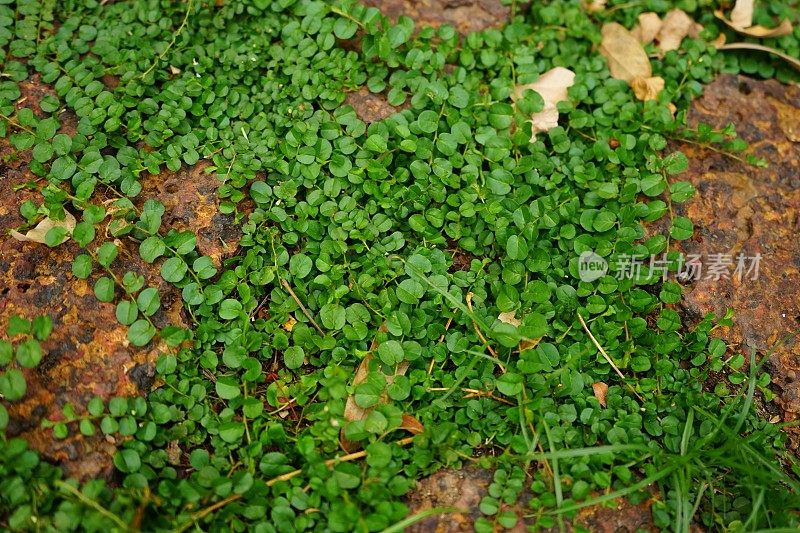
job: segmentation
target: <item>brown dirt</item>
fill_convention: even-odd
[[[430,476],[419,481],[416,488],[408,497],[408,504],[411,510],[410,515],[435,507],[452,507],[469,511],[465,513],[452,513],[436,515],[417,523],[407,529],[407,533],[465,533],[474,531],[473,523],[482,515],[478,507],[482,498],[486,495],[494,474],[489,470],[468,468],[461,470],[441,470]]]
[[[466,513],[451,513],[432,516],[406,529],[407,533],[468,533],[474,531],[474,522],[481,516],[479,505],[493,479],[493,472],[484,469],[467,468],[460,470],[442,470],[418,482],[417,486],[407,499],[411,515],[436,507],[452,507],[466,510]],[[655,531],[650,510],[650,502],[646,501],[638,505],[630,504],[621,498],[603,505],[590,506],[580,510],[574,520],[565,524],[565,531],[580,531],[585,530],[602,533],[633,533],[639,531]],[[514,510],[519,517],[531,511],[525,507],[526,496],[522,496],[518,503],[511,507],[504,507],[503,511]],[[510,531],[517,533],[527,532],[527,524],[521,519]]]
[[[63,466],[68,475],[83,479],[112,474],[115,443],[99,434],[89,438],[81,436],[76,427],[70,427],[70,437],[64,440],[54,440],[51,430],[40,427],[43,419],[61,420],[64,404],[72,403],[79,415],[84,413],[86,403],[95,395],[107,400],[115,396],[130,396],[146,392],[154,384],[154,361],[167,347],[153,343],[143,348],[132,347],[127,339],[127,328],[116,321],[115,304],[98,302],[93,293],[94,282],[100,275],[98,266],[88,280],[77,279],[71,272],[73,258],[81,251],[78,245],[71,241],[52,249],[44,245],[16,241],[7,233],[25,224],[18,207],[26,200],[41,202],[39,193],[29,188],[14,189],[25,183],[41,184],[41,180],[29,171],[30,152],[19,153],[3,138],[0,142],[0,300],[0,331],[4,331],[9,317],[15,313],[30,319],[44,312],[53,319],[53,334],[44,344],[46,355],[37,370],[25,371],[29,394],[21,401],[7,406],[11,417],[8,434],[24,436],[44,457]],[[230,217],[219,213],[215,192],[218,185],[216,176],[203,172],[206,165],[201,163],[188,170],[143,177],[143,192],[139,199],[140,206],[147,197],[158,197],[165,205],[165,228],[190,229],[198,233],[198,249],[218,262],[235,249],[239,237]],[[147,285],[158,287],[163,308],[152,317],[159,328],[168,324],[188,326],[179,291],[162,280],[159,273],[160,263],[149,265],[140,260],[136,243],[124,238],[116,242],[121,251],[112,268],[119,277],[129,270],[144,276]],[[16,107],[29,107],[40,116],[39,100],[53,91],[34,77],[20,84],[22,95]],[[61,117],[63,133],[75,133],[75,116],[66,111]],[[101,228],[92,247],[108,240]]]
[[[692,182],[698,192],[693,200],[678,207],[678,214],[687,216],[695,222],[694,237],[676,246],[686,254],[700,254],[705,265],[711,253],[729,254],[733,259],[732,273],[739,253],[749,257],[761,254],[757,279],[739,279],[735,276],[720,280],[702,279],[689,284],[682,305],[684,315],[692,321],[713,310],[720,317],[728,307],[734,310],[734,326],[724,333],[732,354],[738,352],[748,356],[754,347],[761,356],[776,348],[768,364],[783,415],[774,420],[796,420],[800,414],[800,343],[792,339],[779,347],[779,341],[798,330],[800,322],[800,241],[796,238],[800,224],[800,146],[796,127],[800,122],[800,87],[781,85],[775,81],[760,81],[741,76],[724,75],[706,88],[705,95],[694,103],[689,115],[690,125],[702,122],[721,128],[733,121],[740,136],[750,144],[749,152],[769,162],[768,168],[757,168],[726,156],[692,144],[675,145],[689,157],[689,171],[676,178]]]
[[[379,8],[385,15],[394,20],[404,15],[412,18],[418,27],[423,26],[432,26],[437,27],[444,24],[451,24],[462,34],[474,32],[501,25],[508,20],[510,13],[510,7],[502,4],[500,0],[364,0],[365,5]]]
[[[390,105],[384,95],[371,93],[366,87],[362,87],[358,91],[347,93],[344,103],[353,107],[358,117],[363,121],[369,124],[382,120],[401,110],[401,109]]]

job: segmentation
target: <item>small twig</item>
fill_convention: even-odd
[[[473,326],[478,336],[493,357],[498,358],[496,353],[489,344],[487,340],[481,332],[476,322],[473,319],[472,322]],[[470,315],[474,313],[472,305],[472,301],[473,293],[469,291],[466,296],[466,302]]]
[[[476,396],[481,397],[485,397],[509,405],[517,405],[505,399],[495,396],[492,392],[475,389],[462,387],[461,390],[466,393],[465,398],[468,398]],[[451,389],[444,387],[436,387],[432,388],[428,388],[427,391],[430,392],[441,392],[448,391]]]
[[[99,504],[99,503],[89,498],[80,491],[71,485],[58,479],[55,483],[58,487],[69,492],[77,498],[82,503],[93,509],[112,521],[120,527],[122,531],[128,531],[131,529],[123,520],[113,513]]]
[[[310,313],[294,292],[290,285],[285,279],[281,279],[281,283],[283,287],[287,290],[290,295],[298,305],[301,310],[306,317],[320,334],[324,336],[325,333],[312,317]]]
[[[446,336],[446,332],[448,331],[453,322],[453,317],[449,317],[447,322],[445,326],[445,333],[443,333],[439,339],[439,343],[443,342]],[[434,358],[432,358],[428,367],[427,374],[429,375],[431,374],[436,362]]]
[[[139,76],[139,79],[144,79],[160,62],[174,45],[178,37],[183,31],[187,24],[193,5],[193,0],[188,0],[188,5],[182,23],[174,34],[169,44],[159,56],[154,60],[152,64],[144,73]]]
[[[635,391],[631,385],[626,382],[626,378],[611,358],[597,340],[591,332],[581,314],[578,311],[577,315],[584,329],[595,346],[600,352],[622,380],[626,383],[631,390],[641,402],[645,400]]]
[[[794,68],[800,71],[800,60],[799,60],[773,48],[757,44],[749,43],[731,43],[720,46],[716,49],[721,50],[739,50],[758,51],[772,54],[782,59],[790,64]]]

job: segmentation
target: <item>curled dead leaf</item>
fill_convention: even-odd
[[[54,228],[65,228],[66,234],[59,245],[64,242],[74,229],[76,225],[76,220],[74,216],[66,211],[64,220],[54,220],[47,217],[42,220],[33,228],[26,233],[22,234],[14,230],[10,232],[11,236],[18,241],[27,242],[32,242],[44,244],[47,233]]]
[[[559,116],[557,108],[557,103],[568,100],[568,88],[574,84],[575,72],[562,67],[556,67],[541,75],[539,79],[533,83],[516,86],[513,95],[515,100],[521,98],[524,92],[529,89],[535,91],[542,97],[544,104],[542,111],[535,113],[531,116],[532,129],[531,142],[535,142],[537,134],[551,129],[557,126]]]
[[[727,39],[724,33],[719,33],[719,34],[716,39],[715,39],[708,44],[711,44],[714,48],[718,49],[725,45]]]
[[[528,339],[526,338],[521,340],[518,348],[519,352],[534,349],[538,345],[541,340],[541,337],[534,339]]]
[[[404,414],[402,417],[402,422],[399,428],[405,430],[414,435],[420,434],[424,432],[424,426],[414,417],[410,415]]]
[[[772,38],[793,34],[793,27],[790,21],[787,19],[782,20],[777,27],[769,28],[759,25],[743,27],[736,25],[733,21],[726,18],[722,11],[716,10],[714,15],[735,31],[741,34],[758,38]]]
[[[730,22],[737,27],[744,28],[752,26],[752,23],[754,11],[754,0],[737,0],[733,9],[732,8]]]
[[[665,81],[663,78],[656,76],[657,77],[641,78],[636,78],[631,82],[631,86],[637,99],[644,101],[652,100],[656,99],[665,86]]]
[[[649,78],[653,75],[649,59],[640,42],[625,28],[617,23],[607,23],[602,28],[602,39],[599,51],[607,60],[611,75],[616,79],[622,80],[630,84],[635,78]]]
[[[602,382],[597,382],[592,385],[594,395],[602,407],[607,407],[607,392],[609,387],[606,383]]]

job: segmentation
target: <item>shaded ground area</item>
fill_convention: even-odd
[[[53,439],[51,430],[39,427],[43,419],[60,420],[64,404],[72,403],[80,415],[89,400],[96,395],[106,399],[146,392],[152,386],[154,377],[153,363],[165,347],[152,344],[137,349],[127,340],[127,328],[116,321],[114,304],[98,302],[93,293],[94,281],[102,274],[97,271],[86,281],[72,275],[72,260],[81,251],[77,244],[71,241],[52,249],[42,244],[18,242],[7,233],[26,222],[19,212],[20,205],[27,200],[40,203],[40,195],[21,185],[39,180],[29,170],[30,152],[17,152],[4,138],[0,143],[0,330],[4,330],[9,317],[16,314],[29,318],[45,312],[53,319],[53,334],[44,345],[46,355],[38,369],[26,371],[28,393],[23,401],[10,405],[9,435],[22,435],[48,459],[64,466],[69,475],[84,478],[110,474],[113,470],[111,458],[115,450],[114,440],[98,434],[85,438],[73,427],[69,437],[62,441]],[[192,230],[198,234],[198,248],[218,262],[236,247],[238,236],[232,217],[218,213],[219,202],[216,197],[217,178],[203,171],[205,165],[200,164],[192,169],[143,177],[143,189],[139,205],[148,197],[156,197],[165,204],[164,226]],[[136,243],[124,238],[115,242],[121,251],[112,268],[119,277],[129,270],[144,277],[147,285],[157,287],[161,296],[162,308],[153,318],[158,327],[170,324],[187,326],[179,291],[163,281],[159,274],[160,262],[150,265],[140,259]],[[22,95],[17,108],[29,107],[40,115],[39,100],[53,91],[34,78],[21,84]],[[62,133],[75,133],[75,118],[67,112],[61,115]],[[112,238],[99,231],[92,247]]]
[[[722,76],[705,89],[705,95],[693,104],[689,117],[690,126],[702,122],[720,128],[734,122],[740,136],[750,144],[750,153],[767,161],[767,168],[757,168],[722,154],[691,144],[677,146],[690,158],[689,170],[678,178],[692,182],[698,192],[693,200],[678,207],[678,214],[688,216],[695,224],[695,236],[677,246],[683,253],[699,255],[706,270],[701,279],[688,284],[682,307],[687,318],[695,319],[710,311],[722,315],[728,307],[734,309],[734,325],[725,335],[731,349],[748,356],[752,347],[761,355],[775,349],[766,369],[772,374],[778,404],[784,412],[778,417],[774,411],[765,416],[788,421],[796,420],[800,414],[800,344],[794,338],[779,346],[781,339],[797,331],[800,324],[800,241],[797,237],[800,221],[800,88],[772,81],[760,81],[741,76]],[[712,265],[726,262],[730,260],[719,279],[708,270]],[[741,277],[735,274],[739,261],[747,258]]]
[[[437,27],[443,24],[451,24],[462,34],[483,30],[491,27],[500,25],[507,20],[511,12],[510,7],[502,4],[501,0],[363,0],[365,5],[379,8],[384,14],[394,20],[404,15],[412,18],[418,26],[433,26]]]

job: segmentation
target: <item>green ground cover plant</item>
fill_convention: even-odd
[[[76,216],[75,229],[53,224],[44,238],[50,247],[72,238],[83,249],[73,262],[73,275],[91,280],[97,300],[113,303],[134,347],[162,341],[167,348],[155,365],[161,385],[148,395],[65,407],[65,421],[49,423],[56,438],[77,431],[118,436],[117,479],[77,483],[37,456],[17,437],[0,439],[0,525],[15,531],[397,531],[416,520],[402,500],[417,480],[443,467],[482,466],[496,471],[475,530],[510,529],[523,517],[532,528],[561,527],[582,507],[623,496],[635,503],[651,497],[655,524],[667,530],[689,531],[692,526],[728,531],[798,527],[798,482],[779,427],[756,416],[754,398],[770,401],[769,381],[753,354],[733,354],[717,334],[733,317],[711,317],[686,325],[675,309],[683,288],[646,269],[640,277],[616,279],[619,256],[678,258],[669,243],[692,237],[692,221],[673,214],[673,205],[690,199],[696,191],[679,177],[688,168],[686,156],[667,147],[671,139],[689,139],[735,155],[746,148],[732,129],[687,128],[687,106],[718,73],[737,72],[790,82],[798,77],[786,63],[762,53],[721,52],[709,43],[728,28],[712,14],[719,4],[707,0],[610,2],[604,11],[589,12],[579,1],[515,3],[508,24],[462,37],[452,27],[424,28],[404,16],[393,24],[376,10],[350,1],[281,0],[201,1],[0,0],[0,43],[5,51],[0,84],[0,132],[18,151],[31,150],[42,201],[22,204],[21,212],[31,225]],[[164,206],[150,198],[137,209],[141,175],[195,164],[203,158],[220,181],[221,210],[242,226],[240,250],[220,266],[198,251],[196,235],[162,225]],[[625,81],[613,79],[598,46],[606,21],[631,28],[644,10],[664,14],[678,6],[706,27],[698,37],[652,61],[653,72],[666,81],[659,98],[641,102]],[[18,368],[37,365],[49,321],[16,321],[0,345],[0,395],[12,402],[25,394]],[[94,242],[101,232],[132,243],[180,292],[192,325],[156,327],[161,295],[141,277],[117,266],[118,245]],[[545,105],[534,91],[514,102],[513,90],[558,65],[577,74],[567,101],[559,103],[560,124],[531,142],[530,116]],[[345,93],[364,86],[402,111],[368,125],[344,101]],[[20,83],[35,73],[58,94],[39,103],[45,119],[16,104]],[[577,258],[589,250],[608,260],[613,270],[595,281],[580,281]],[[759,3],[756,21],[798,18],[793,1]],[[790,35],[760,41],[794,57],[800,53],[798,29]],[[75,136],[58,133],[60,112],[68,108],[79,118]],[[644,224],[669,219],[669,234],[645,237]],[[724,370],[729,379],[708,390],[706,376]],[[349,399],[365,414],[357,420],[345,415]],[[189,462],[177,465],[170,453],[176,446]],[[596,382],[609,385],[602,399],[592,391]],[[275,358],[281,363],[275,377],[266,373]],[[361,451],[345,457],[342,441]],[[407,416],[420,424],[409,438]],[[9,421],[0,405],[0,432]],[[454,253],[468,266],[454,268]]]

